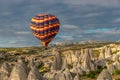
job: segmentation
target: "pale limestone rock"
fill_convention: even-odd
[[[65,76],[65,80],[73,80],[73,78],[71,74],[69,69],[67,67],[64,72]]]
[[[81,60],[83,60],[84,52],[85,54],[84,49],[81,49],[80,53],[81,53],[80,57],[79,58],[80,62],[84,62]]]
[[[47,80],[55,80],[56,72],[47,72],[49,73],[45,73],[44,76]]]
[[[80,67],[75,66],[69,71],[75,74],[79,73],[77,74],[82,75],[83,75],[83,71],[81,67]]]
[[[120,70],[120,62],[118,61],[116,61],[112,64],[114,65],[116,70]]]
[[[95,65],[91,59],[91,58],[88,48],[87,50],[86,48],[85,53],[83,57],[83,61],[82,59],[83,62],[81,64],[82,67],[81,67],[85,72],[89,73],[91,71],[95,71]]]
[[[99,75],[97,79],[98,80],[112,80],[112,76],[111,75],[107,69],[103,69],[103,70]]]
[[[112,59],[114,61],[120,61],[120,52],[115,53],[117,54],[113,54]]]
[[[62,59],[61,54],[60,52],[56,53],[55,58],[55,60],[53,62],[52,67],[51,65],[51,70],[56,70],[57,71],[62,69],[62,64],[63,66],[62,62],[63,63]]]
[[[105,50],[103,49],[101,50],[100,51],[99,60],[104,59],[105,59]]]
[[[63,72],[59,71],[58,71],[53,80],[66,80],[65,74]],[[52,79],[51,78],[51,80],[52,80]]]
[[[33,58],[32,61],[31,59],[27,66],[29,69],[32,69],[35,65]]]
[[[103,67],[103,68],[107,66],[107,61],[104,59],[99,60],[95,61],[95,65]]]
[[[115,72],[115,68],[113,64],[111,64],[107,66],[107,69],[111,75],[112,74]]]
[[[105,51],[105,58],[111,58],[112,54],[112,52],[111,48],[106,48]]]
[[[74,78],[73,80],[81,80],[80,77],[80,75],[78,73]]]
[[[18,60],[18,63],[16,63],[12,70],[11,75],[10,73],[10,78],[8,79],[13,80],[27,80],[28,70],[26,66],[23,62],[22,60]]]
[[[39,72],[37,68],[35,66],[33,67],[32,68],[30,72],[29,72],[27,80],[45,80]]]
[[[63,70],[67,68],[68,68],[68,64],[66,59],[63,59],[63,61],[62,70]]]
[[[6,62],[4,62],[1,67],[0,70],[0,80],[8,80],[9,78],[10,73],[10,69],[8,63]]]
[[[66,51],[62,54],[65,54],[66,60],[67,58],[67,63],[70,64],[74,64],[72,63],[77,62],[78,58],[75,54],[75,52],[71,50],[67,51]]]

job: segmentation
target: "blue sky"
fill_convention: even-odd
[[[29,27],[30,22],[32,17],[40,13],[52,14],[56,15],[59,19],[61,24],[59,33],[52,42],[54,43],[60,41],[75,41],[94,40],[105,40],[116,41],[120,39],[120,4],[120,0],[0,0],[0,47],[12,47],[31,46],[35,46],[40,45],[38,40],[33,36],[31,31]]]

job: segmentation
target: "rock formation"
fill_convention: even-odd
[[[66,68],[64,72],[65,76],[65,80],[73,80],[73,78],[68,68]]]
[[[66,51],[62,54],[65,54],[65,58],[67,59],[67,63],[70,64],[74,64],[72,63],[77,62],[78,58],[77,54],[79,54],[71,50],[67,50],[69,51]]]
[[[80,64],[78,62],[78,64],[73,66],[73,67],[70,71],[75,74],[83,75],[83,71]]]
[[[8,80],[9,78],[10,73],[10,69],[8,63],[6,62],[4,62],[1,67],[0,70],[0,80]]]
[[[54,71],[50,71],[52,72],[45,73],[44,76],[47,80],[55,80],[56,72]],[[59,72],[59,71],[58,70],[58,72]],[[64,79],[63,78],[63,80],[64,80]]]
[[[112,77],[108,70],[104,69],[103,70],[99,75],[97,79],[98,80],[112,80]]]
[[[50,79],[53,80],[66,80],[65,75],[62,71],[58,71],[55,76],[54,79]]]
[[[26,66],[21,59],[19,60],[18,61],[13,68],[11,73],[10,76],[10,80],[27,80],[28,70]]]
[[[112,64],[111,64],[107,66],[107,69],[111,75],[112,74],[115,72],[115,66]]]
[[[106,48],[105,51],[105,58],[110,58],[112,54],[112,52],[111,48]]]
[[[63,59],[63,60],[62,70],[66,70],[64,69],[68,68],[68,64],[66,59]]]
[[[31,59],[27,66],[29,69],[32,69],[35,65],[33,58],[32,61]]]
[[[83,70],[88,73],[91,71],[95,71],[95,66],[92,60],[91,61],[91,57],[88,49],[87,50],[86,48],[85,53],[83,57],[82,64],[81,65]]]
[[[112,64],[114,65],[116,70],[120,70],[120,62],[118,61],[116,61]]]
[[[74,78],[73,80],[81,80],[80,77],[80,75],[78,73]]]
[[[52,65],[51,70],[57,70],[55,71],[61,70],[62,66],[62,60],[61,53],[59,52],[55,54],[55,58]]]
[[[28,76],[27,80],[45,80],[39,72],[37,68],[35,67],[36,66],[32,67],[28,75]]]
[[[103,49],[101,50],[100,51],[99,60],[104,59],[105,59],[105,50]]]

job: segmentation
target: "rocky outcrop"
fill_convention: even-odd
[[[83,75],[83,71],[80,64],[78,62],[78,64],[73,66],[73,67],[70,71],[75,74]]]
[[[81,49],[78,56],[77,57],[79,61],[80,63],[83,58],[84,54],[84,49]],[[78,61],[77,60],[77,62],[78,62]]]
[[[53,79],[50,80],[66,80],[65,74],[61,71],[58,71]]]
[[[27,80],[28,70],[26,66],[22,60],[21,59],[19,60],[18,61],[15,66],[14,66],[10,75],[10,80]]]
[[[85,53],[82,60],[81,67],[85,72],[89,73],[91,71],[95,71],[96,67],[95,69],[95,65],[91,59],[91,56],[88,49],[87,50],[86,48]]]
[[[120,61],[120,52],[115,53],[117,54],[113,54],[112,59],[114,61]]]
[[[65,69],[65,71],[58,71],[54,77],[54,79],[52,80],[73,80],[73,78],[69,70],[70,69]]]
[[[120,62],[118,61],[116,61],[112,64],[114,65],[116,70],[120,70]]]
[[[73,78],[71,74],[69,69],[67,67],[64,72],[65,76],[65,80],[73,80]]]
[[[33,58],[28,64],[27,66],[29,70],[33,68],[35,65]]]
[[[28,75],[28,76],[27,80],[45,80],[39,72],[37,68],[35,67],[36,66],[32,67]]]
[[[64,69],[68,68],[68,64],[66,59],[63,59],[63,60],[62,70],[66,70]]]
[[[48,80],[55,80],[55,77],[57,73],[55,71],[51,72],[53,71],[46,73],[45,72],[44,77]],[[63,80],[64,80],[64,79],[63,78]]]
[[[44,77],[48,80],[73,80],[72,74],[71,73],[69,69],[67,68],[66,67],[65,71],[60,71],[54,72],[56,71],[52,72],[49,72],[44,74]]]
[[[69,50],[67,51],[66,51],[62,54],[65,54],[65,58],[67,59],[67,63],[69,64],[73,64],[73,63],[78,61],[78,56],[76,56],[80,53],[76,52],[72,51],[73,50]]]
[[[107,65],[107,61],[105,59],[102,59],[95,61],[95,63],[96,66],[102,66],[100,67],[105,68]]]
[[[105,58],[111,58],[112,54],[112,52],[111,48],[106,48],[105,51]]]
[[[105,50],[103,49],[101,50],[100,51],[99,60],[104,59],[105,59]]]
[[[8,80],[9,78],[10,73],[10,69],[8,63],[6,62],[4,62],[1,67],[0,70],[0,80]]]
[[[78,73],[74,78],[73,80],[81,80],[80,77],[80,75]]]
[[[115,66],[112,64],[111,64],[107,66],[107,69],[111,75],[112,74],[115,72]]]
[[[62,61],[63,63],[62,59],[61,54],[62,53],[58,52],[55,54],[55,58],[51,67],[51,70],[55,70],[56,71],[61,70],[62,66]]]
[[[99,75],[97,79],[98,80],[112,80],[112,77],[108,70],[104,69],[103,70]]]

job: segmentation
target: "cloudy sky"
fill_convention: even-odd
[[[33,36],[31,31],[29,27],[29,24],[31,20],[31,18],[37,14],[41,13],[52,14],[56,15],[59,19],[61,24],[59,33],[52,42],[53,43],[57,42],[58,41],[74,41],[93,40],[105,40],[116,41],[120,39],[120,0],[0,0],[0,47],[12,47],[31,46],[35,46],[40,45],[38,40]]]

